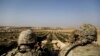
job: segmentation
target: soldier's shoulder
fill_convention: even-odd
[[[69,54],[69,55],[78,56],[100,56],[100,45],[96,44],[90,44],[83,46],[79,46],[72,50]]]

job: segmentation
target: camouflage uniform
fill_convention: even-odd
[[[26,31],[22,31],[19,36],[18,41],[18,47],[14,49],[13,49],[6,54],[5,56],[43,56],[43,51],[42,51],[36,46],[37,40],[36,42],[37,38],[33,32],[31,31],[33,30],[24,30]],[[44,53],[45,53],[45,52],[44,51]]]
[[[74,41],[73,42],[71,45],[66,46],[60,51],[59,56],[100,56],[100,45],[94,43],[92,42],[97,41],[97,31],[95,27],[96,26],[94,26],[90,24],[85,24],[81,26],[80,29],[75,32],[74,31],[74,36],[72,37]]]
[[[67,56],[96,56],[100,56],[100,45],[96,44],[88,44],[84,46],[78,46],[70,51]],[[58,56],[66,56],[65,53],[66,55],[66,49],[70,47],[71,46],[67,46],[65,47],[61,50],[61,54]]]

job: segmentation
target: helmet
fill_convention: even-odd
[[[18,41],[18,45],[25,44],[29,44],[37,42],[36,41],[36,35],[31,31],[33,30],[27,29],[29,30],[22,31],[19,36]]]
[[[60,56],[66,56],[64,55],[71,56],[100,56],[100,46],[95,44],[92,44],[92,42],[97,40],[97,32],[96,27],[90,24],[83,24],[80,28],[79,30],[74,31],[74,36],[72,38],[75,40],[74,43],[73,43],[67,47],[66,45],[61,51],[59,55]],[[86,45],[83,45],[84,43]],[[82,45],[80,45],[81,43]],[[88,50],[88,54],[87,52]],[[88,42],[89,42],[89,43],[88,44]]]
[[[81,31],[83,31],[85,35],[96,35],[97,34],[97,30],[95,26],[90,24],[84,24],[80,26]]]
[[[80,26],[80,30],[82,34],[83,35],[87,37],[88,39],[96,41],[97,39],[97,30],[95,26],[90,24],[84,24]]]

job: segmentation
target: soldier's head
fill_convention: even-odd
[[[18,45],[21,45],[26,44],[27,45],[36,43],[37,40],[36,35],[31,31],[33,30],[27,29],[29,30],[22,31],[19,36],[18,41]]]
[[[90,24],[84,24],[80,26],[80,28],[84,33],[86,35],[97,35],[97,30],[95,26]]]
[[[95,26],[90,24],[84,24],[80,26],[80,30],[82,34],[88,38],[89,40],[93,41],[97,41],[97,30]]]
[[[34,47],[34,45],[35,45],[37,41],[37,37],[36,36],[32,31],[33,30],[27,29],[29,30],[22,31],[19,36],[18,41],[18,47],[19,51],[24,52],[29,48]]]
[[[73,42],[79,41],[86,41],[86,44],[88,41],[88,43],[92,43],[93,41],[97,41],[97,32],[96,27],[90,24],[84,24],[80,26],[80,28],[75,30],[72,35],[72,38],[71,38]],[[84,43],[85,43],[85,42],[84,42]]]

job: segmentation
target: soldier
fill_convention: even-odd
[[[100,46],[94,43],[93,42],[97,40],[97,32],[96,27],[90,24],[85,24],[81,26],[80,28],[81,29],[74,32],[73,41],[74,39],[73,43],[71,40],[72,44],[70,45],[65,47],[60,51],[59,56],[100,56]]]
[[[14,49],[13,49],[7,53],[8,54],[4,56],[44,56],[45,52],[41,50],[37,44],[37,39],[36,35],[31,31],[33,30],[24,30],[26,31],[22,31],[19,36],[18,41],[18,47]]]

